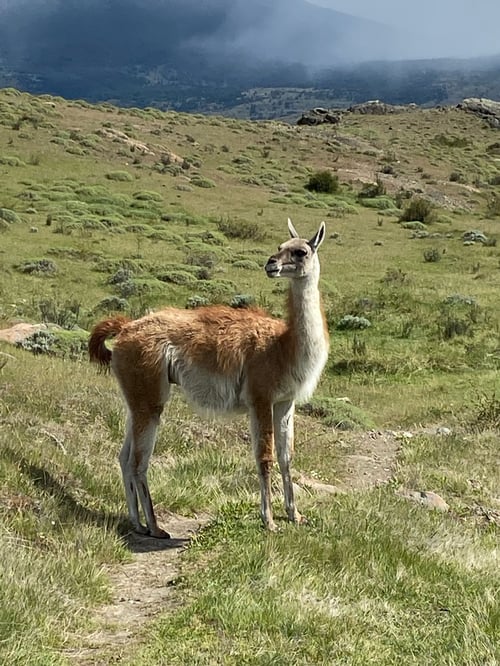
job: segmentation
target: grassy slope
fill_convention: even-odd
[[[182,514],[207,509],[216,517],[185,557],[181,610],[156,621],[139,646],[113,658],[124,663],[187,663],[498,664],[499,609],[496,596],[498,488],[498,418],[499,249],[462,245],[461,233],[474,228],[495,236],[499,218],[483,216],[496,187],[487,184],[498,172],[498,162],[485,151],[498,134],[460,112],[424,111],[384,118],[348,117],[338,135],[329,128],[299,129],[283,125],[90,106],[8,92],[0,93],[0,204],[20,217],[0,234],[0,321],[6,325],[16,320],[40,321],[42,316],[87,327],[107,311],[101,300],[111,296],[125,297],[127,311],[135,315],[166,302],[183,306],[193,293],[209,300],[230,302],[236,294],[249,294],[274,312],[282,312],[283,288],[265,280],[261,265],[283,237],[288,214],[303,233],[312,233],[322,217],[341,240],[329,238],[322,248],[322,286],[332,333],[332,354],[317,396],[348,396],[364,418],[381,428],[443,423],[458,429],[448,440],[423,434],[403,443],[393,484],[335,498],[304,497],[303,501],[312,525],[302,531],[286,526],[280,535],[264,536],[257,523],[256,482],[244,424],[203,426],[177,397],[170,408],[170,426],[162,430],[151,472],[155,501]],[[111,378],[100,376],[84,360],[39,357],[2,345],[0,350],[13,356],[0,372],[0,506],[1,520],[0,651],[5,662],[24,664],[66,663],[60,649],[78,642],[76,634],[93,629],[91,609],[110,595],[104,569],[130,557],[118,534],[125,507],[116,462],[123,426],[122,404]],[[420,189],[449,206],[429,229],[440,237],[416,240],[398,224],[395,208],[379,211],[358,205],[356,191],[388,163],[396,174],[382,177],[391,197],[399,188]],[[299,419],[296,468],[334,482],[342,465],[338,434],[309,416]],[[453,508],[448,515],[429,513],[394,495],[399,485],[439,492]],[[335,167],[343,184],[340,195],[308,195],[303,186],[312,170]],[[347,313],[369,317],[373,325],[365,331],[335,331],[335,324]],[[44,257],[56,263],[54,275],[21,273],[15,266]],[[117,129],[149,147],[153,155],[99,134],[102,129]],[[191,163],[190,169],[159,168],[160,156],[170,150]],[[478,305],[442,303],[453,293],[474,298]],[[120,265],[131,271],[123,284],[109,284]],[[436,247],[442,260],[426,263],[422,253]],[[205,188],[189,182],[196,173],[216,186]],[[441,137],[467,139],[463,146],[444,146]],[[459,170],[467,183],[449,183],[449,174]],[[127,171],[130,181],[108,179],[115,171]],[[218,230],[221,218],[236,237],[226,237]]]

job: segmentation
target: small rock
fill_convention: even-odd
[[[475,243],[478,242],[484,244],[488,242],[488,238],[484,232],[477,230],[469,230],[462,235],[462,239],[465,243],[469,244],[469,242]]]
[[[7,329],[0,330],[0,340],[13,344],[16,344],[21,342],[37,331],[44,330],[48,330],[49,327],[45,324],[38,324],[18,323]]]
[[[452,434],[452,430],[450,428],[446,427],[438,427],[436,430],[436,435],[447,436],[451,435]]]
[[[336,494],[344,492],[339,488],[330,484],[323,483],[305,476],[301,474],[296,483],[294,483],[294,488],[300,492],[298,493],[305,491],[303,490],[308,490],[312,492],[317,492],[331,494]]]
[[[378,240],[374,242],[374,246],[382,246],[384,245],[383,241],[379,240]]]
[[[434,509],[445,512],[449,511],[449,505],[438,494],[431,491],[417,491],[405,489],[402,489],[397,492],[400,496],[413,501],[416,501],[430,509]]]

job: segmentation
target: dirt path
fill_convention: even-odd
[[[134,556],[131,562],[110,570],[109,575],[113,591],[111,603],[96,609],[94,620],[96,631],[73,642],[78,646],[63,652],[69,661],[80,666],[106,666],[110,664],[119,664],[130,651],[130,643],[140,641],[141,632],[145,624],[166,609],[178,606],[180,602],[175,592],[174,583],[180,572],[181,556],[192,535],[211,519],[206,515],[195,518],[186,518],[170,514],[160,514],[159,518],[162,525],[171,533],[176,535],[176,539],[160,540],[131,535],[127,543]],[[389,481],[392,475],[401,440],[395,433],[370,431],[345,433],[339,440],[338,445],[345,450],[338,474],[340,482],[337,486],[320,483],[299,473],[295,482],[297,486],[311,492],[325,493],[348,492],[352,490],[361,490]]]
[[[110,582],[113,590],[111,602],[96,609],[94,621],[97,628],[94,632],[74,641],[82,644],[63,652],[70,662],[83,666],[107,666],[114,663],[120,663],[122,659],[130,650],[130,641],[138,641],[144,624],[156,615],[168,608],[173,608],[179,603],[174,592],[174,583],[179,574],[181,553],[195,532],[209,522],[209,517],[205,515],[194,518],[187,518],[170,514],[158,514],[163,527],[177,537],[169,540],[159,540],[132,534],[127,537],[129,547],[134,555],[132,561],[113,569],[109,573]]]

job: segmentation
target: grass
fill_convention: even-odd
[[[187,558],[196,571],[187,574],[181,585],[191,599],[182,611],[155,623],[152,644],[140,651],[135,663],[167,663],[162,655],[169,654],[168,663],[229,664],[396,664],[402,660],[407,664],[494,664],[499,652],[496,637],[500,620],[495,579],[495,545],[492,535],[480,535],[466,525],[457,531],[462,541],[459,548],[438,515],[426,514],[399,501],[387,490],[373,490],[361,498],[346,497],[310,511],[311,527],[301,530],[286,528],[282,534],[261,539],[248,517],[249,507],[241,504],[229,507],[209,529],[202,533]],[[466,558],[479,547],[486,553],[483,560],[470,566]],[[203,568],[195,568],[200,558],[205,562]]]
[[[278,535],[265,535],[259,526],[257,483],[245,419],[208,424],[192,414],[177,393],[170,405],[151,465],[151,488],[157,505],[184,515],[208,512],[212,519],[183,554],[171,608],[163,608],[126,647],[104,646],[103,663],[144,664],[439,664],[465,666],[499,664],[498,539],[499,316],[500,250],[494,245],[463,245],[463,232],[479,229],[492,238],[499,232],[492,181],[498,169],[487,149],[495,140],[494,131],[467,114],[421,110],[410,116],[370,117],[346,117],[341,128],[293,128],[274,122],[258,123],[38,98],[8,90],[0,92],[0,140],[6,148],[2,168],[0,270],[0,328],[19,321],[55,323],[52,355],[36,355],[0,342],[0,661],[15,664],[68,664],[68,653],[102,625],[95,611],[112,598],[111,571],[134,559],[123,536],[125,509],[117,459],[124,428],[123,406],[114,381],[90,368],[80,352],[92,323],[116,310],[133,317],[159,306],[254,302],[278,315],[283,314],[284,285],[267,280],[261,266],[284,239],[288,215],[302,233],[311,234],[324,216],[329,236],[321,248],[322,289],[331,336],[331,357],[313,401],[298,414],[295,469],[309,478],[347,485],[351,456],[366,457],[360,443],[367,431],[410,430],[417,434],[401,439],[391,482],[331,496],[303,490],[299,505],[311,522],[302,530],[286,524]],[[398,221],[414,195],[429,197],[437,207],[429,237],[417,238]],[[448,513],[433,512],[398,495],[401,489],[435,491],[451,506]],[[341,185],[337,194],[307,193],[303,187],[310,175],[333,167]],[[103,126],[125,132],[152,151],[138,156],[127,144],[100,133]],[[359,204],[363,184],[379,182],[386,194],[373,198],[374,209]],[[191,168],[157,169],[165,144]],[[451,436],[435,435],[436,424],[452,428]],[[471,186],[448,178],[452,171],[460,172]],[[425,251],[438,252],[441,261],[423,261]],[[23,115],[38,120],[12,129]],[[365,319],[370,327],[340,326]],[[217,187],[189,186],[193,178]],[[277,497],[276,517],[285,515]]]

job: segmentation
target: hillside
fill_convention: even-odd
[[[18,346],[0,340],[0,662],[12,664],[183,664],[346,663],[356,666],[439,664],[466,666],[497,663],[500,610],[498,597],[499,473],[499,287],[500,159],[498,131],[462,109],[414,109],[381,117],[346,114],[340,126],[299,127],[276,121],[254,122],[211,116],[98,104],[0,90],[0,330],[20,322],[47,325]],[[222,302],[238,307],[254,303],[282,315],[287,285],[266,279],[263,264],[287,236],[287,216],[308,237],[324,218],[328,235],[321,248],[321,287],[331,340],[331,354],[316,396],[297,413],[294,478],[309,525],[299,528],[280,520],[281,532],[266,535],[259,525],[257,481],[245,417],[216,423],[194,415],[177,392],[165,416],[151,466],[150,484],[159,517],[176,538],[166,542],[130,535],[117,459],[124,431],[123,405],[114,380],[87,363],[86,333],[96,321],[116,311],[134,317],[166,304],[187,307]],[[324,170],[330,174],[331,193],[306,188]],[[276,517],[283,518],[278,471],[273,479]]]

